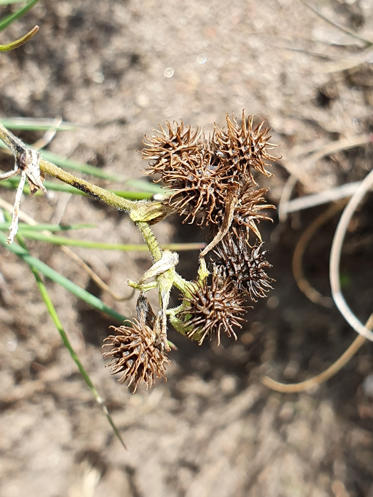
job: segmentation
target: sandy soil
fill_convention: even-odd
[[[129,450],[123,451],[82,380],[52,325],[29,271],[13,256],[1,248],[0,269],[0,427],[0,495],[5,497],[34,496],[56,497],[174,497],[280,497],[373,496],[373,423],[371,347],[366,345],[340,375],[314,392],[288,396],[272,392],[261,385],[263,373],[294,382],[316,374],[342,353],[355,336],[335,309],[312,304],[298,289],[291,273],[291,255],[302,231],[325,208],[318,207],[266,228],[276,284],[269,300],[252,311],[238,342],[198,346],[172,334],[179,348],[168,371],[168,381],[132,395],[107,374],[99,349],[110,322],[52,283],[47,283],[66,330],[119,426]],[[22,21],[8,29],[3,36],[12,40],[36,22],[42,29],[32,43],[0,59],[1,116],[59,117],[86,125],[75,131],[58,134],[50,150],[131,178],[141,178],[144,166],[140,153],[143,136],[166,120],[182,119],[187,123],[208,127],[214,122],[223,124],[226,112],[239,114],[243,108],[268,122],[283,158],[275,167],[270,196],[277,203],[290,172],[299,180],[294,193],[301,194],[362,178],[370,168],[371,145],[343,151],[318,161],[305,160],[303,154],[337,140],[364,135],[372,130],[373,75],[371,65],[361,64],[348,71],[335,70],[352,57],[362,57],[357,41],[331,26],[295,0],[175,1],[42,1]],[[49,198],[25,198],[21,207],[40,221],[93,222],[100,227],[86,234],[90,239],[140,242],[139,236],[123,214],[111,212],[95,202],[55,194]],[[344,263],[347,297],[362,320],[371,312],[372,243],[371,200],[366,202],[349,234]],[[79,250],[81,254],[117,293],[127,294],[126,279],[137,279],[151,262],[147,255]],[[325,15],[373,40],[373,3],[369,0],[315,2]],[[328,254],[336,217],[316,235],[305,257],[305,272],[314,286],[328,296]],[[99,292],[89,278],[56,249],[32,242],[29,247],[45,262],[90,291]],[[200,240],[201,234],[172,220],[156,227],[161,241]],[[134,312],[134,300],[118,304],[105,295],[105,300],[127,316]],[[182,257],[180,267],[185,275],[196,269],[189,255]],[[14,193],[2,191],[2,196],[11,202]]]

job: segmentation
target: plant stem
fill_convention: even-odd
[[[161,259],[162,255],[162,250],[155,236],[148,223],[139,221],[135,223],[142,235],[144,240],[147,245],[152,256],[154,263]]]
[[[25,35],[18,39],[5,45],[0,45],[0,52],[3,52],[13,50],[19,47],[24,44],[32,38],[39,30],[39,25],[38,27],[37,25],[28,32]]]
[[[194,287],[194,283],[185,279],[180,275],[176,272],[175,273],[174,281],[173,283],[175,287],[183,293],[183,295],[190,295],[193,291]]]
[[[17,143],[21,141],[16,137],[3,126],[0,121],[0,138],[9,149],[13,152],[14,150],[15,144],[19,144]]]
[[[128,200],[113,193],[105,189],[91,183],[83,179],[79,178],[44,159],[40,159],[40,171],[45,174],[52,176],[76,188],[92,197],[100,200],[112,207],[122,210],[130,211],[132,209],[136,208],[138,202],[134,201]]]
[[[56,178],[76,188],[86,194],[105,203],[114,208],[131,212],[131,218],[134,222],[141,221],[151,221],[155,219],[160,219],[167,215],[167,211],[161,202],[153,201],[132,201],[119,196],[114,193],[75,176],[69,173],[50,162],[42,158],[39,161],[40,172]],[[0,138],[16,158],[23,152],[32,149],[24,144],[19,138],[14,135],[0,123]]]

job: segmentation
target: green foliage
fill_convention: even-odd
[[[25,6],[13,13],[8,15],[1,19],[0,20],[0,31],[4,30],[7,27],[12,23],[20,18],[30,10],[39,0],[30,0]],[[9,1],[5,3],[15,3],[13,2],[9,2]]]

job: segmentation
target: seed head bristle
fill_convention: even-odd
[[[273,266],[266,260],[266,252],[263,248],[263,242],[253,247],[249,246],[243,236],[239,237],[228,237],[224,238],[214,251],[215,258],[214,262],[214,266],[221,278],[229,278],[236,283],[238,289],[246,293],[252,301],[256,302],[260,298],[264,298],[268,296],[268,292],[273,288],[271,283],[274,282],[274,278],[269,277],[266,271]]]
[[[165,373],[166,367],[169,361],[155,332],[142,320],[134,319],[131,325],[123,325],[119,327],[110,327],[116,333],[105,338],[103,346],[104,350],[103,357],[112,359],[108,365],[113,375],[120,373],[119,382],[126,383],[135,393],[140,382],[144,382],[148,389],[154,382],[156,377],[161,378],[165,378]]]
[[[233,183],[231,175],[227,175],[227,170],[225,165],[216,160],[216,157],[206,150],[204,150],[195,155],[191,161],[187,164],[183,163],[173,167],[172,171],[162,175],[163,183],[175,192],[168,198],[166,202],[169,207],[175,211],[183,218],[183,222],[194,223],[200,226],[205,226],[211,223],[216,224],[221,223],[221,218],[223,214],[228,192],[237,188],[238,184]]]
[[[160,174],[161,178],[157,181],[163,181],[162,174],[166,173],[174,167],[177,167],[181,162],[188,163],[202,147],[201,136],[201,131],[188,126],[184,126],[183,122],[178,123],[176,122],[172,123],[167,122],[165,128],[160,127],[160,130],[155,130],[152,136],[144,138],[143,158],[150,161],[147,171],[150,174]]]
[[[271,155],[268,150],[274,146],[268,141],[270,140],[269,129],[264,127],[264,121],[254,127],[254,119],[252,115],[246,118],[244,110],[242,112],[241,124],[238,123],[234,116],[227,115],[226,120],[227,128],[223,129],[215,125],[213,140],[215,146],[226,160],[230,163],[232,174],[241,176],[247,181],[256,183],[253,175],[253,171],[257,171],[267,176],[271,176],[270,172],[266,170],[266,166],[270,166],[269,162],[276,160],[276,157]]]
[[[244,301],[233,281],[228,278],[223,278],[214,272],[211,277],[196,285],[195,290],[191,295],[185,298],[186,306],[180,313],[178,317],[183,321],[190,331],[187,332],[187,336],[192,339],[197,340],[200,346],[207,336],[211,337],[216,336],[219,345],[222,332],[229,337],[237,338],[234,328],[242,328],[243,317],[247,309],[244,305]]]

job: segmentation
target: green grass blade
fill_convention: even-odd
[[[45,276],[63,287],[71,293],[94,308],[108,315],[120,323],[127,320],[127,318],[105,304],[98,298],[80,287],[65,277],[60,274],[38,259],[30,255],[27,250],[14,243],[10,245],[7,244],[6,236],[0,232],[0,244],[2,245],[10,251],[18,256],[30,266],[37,270]]]
[[[19,223],[19,231],[49,231],[53,232],[64,231],[76,230],[90,228],[94,228],[98,226],[91,224],[81,224],[71,225],[43,224],[31,225],[24,223]],[[6,223],[0,223],[0,231],[7,231],[10,227],[10,222]]]
[[[120,244],[100,242],[84,240],[72,239],[60,236],[48,235],[42,233],[30,231],[26,229],[22,230],[22,235],[28,239],[41,241],[57,245],[70,246],[92,249],[127,251],[147,251],[149,247],[145,244]],[[202,243],[191,243],[179,244],[173,243],[175,244],[163,244],[161,248],[175,251],[200,250],[206,246]]]
[[[40,153],[41,157],[61,167],[72,170],[95,177],[108,180],[122,183],[125,182],[125,178],[106,172],[99,168],[84,163],[80,163],[60,156],[60,155],[45,150],[41,150]],[[0,139],[0,147],[7,149],[8,147],[4,145]]]
[[[48,311],[53,321],[65,347],[66,347],[77,366],[85,382],[104,413],[115,435],[126,450],[126,446],[117,427],[114,422],[109,412],[107,407],[98,392],[75,351],[64,329],[56,311],[52,301],[49,296],[48,292],[40,275],[38,270],[34,267],[30,265],[30,268],[34,276],[41,295]],[[30,255],[21,235],[16,236],[22,250],[29,255]],[[5,217],[9,218],[8,214],[6,213]]]
[[[119,196],[130,200],[149,200],[153,197],[153,193],[149,192],[142,192],[136,191],[136,192],[117,190],[109,190],[113,193],[114,193]]]
[[[83,192],[76,188],[72,186],[61,183],[56,183],[48,180],[43,183],[47,190],[56,191],[84,196],[88,196]],[[152,193],[141,192],[137,192],[118,190],[108,190],[119,196],[131,200],[144,200],[151,199],[153,195]],[[0,181],[0,186],[10,189],[16,189],[19,183],[19,177],[13,177],[8,179]],[[24,194],[28,195],[31,193],[28,185],[25,185],[23,192]],[[37,192],[33,194],[38,196],[44,194],[41,192]]]
[[[3,30],[13,22],[21,17],[35,5],[39,0],[31,0],[23,7],[17,11],[12,14],[9,15],[0,20],[0,31]]]
[[[159,185],[145,180],[139,179],[130,179],[125,181],[125,184],[137,188],[142,191],[153,193],[159,193],[166,194],[167,190]]]
[[[63,131],[71,131],[77,129],[81,125],[65,121],[64,121],[56,125],[56,119],[38,118],[34,118],[14,117],[12,118],[0,119],[0,122],[7,128],[15,130],[38,131],[46,131],[50,130]]]
[[[7,5],[17,3],[21,3],[25,1],[23,0],[0,0],[0,5]]]
[[[86,195],[76,188],[62,183],[57,183],[47,180],[43,182],[43,183],[47,190],[80,195]],[[16,189],[19,183],[19,177],[13,177],[8,179],[0,181],[0,186],[9,189]],[[31,193],[30,190],[29,185],[25,185],[23,192],[24,194],[28,195]],[[38,191],[34,195],[38,196],[44,194]]]
[[[64,158],[59,155],[45,150],[40,151],[40,153],[43,158],[61,167],[96,177],[125,184],[140,189],[141,194],[148,193],[148,194],[161,193],[166,195],[170,191],[154,183],[140,179],[131,179],[127,180],[123,177],[110,173],[108,173],[94,166]],[[0,148],[7,148],[1,140],[0,141]],[[127,192],[123,192],[122,196],[126,196]],[[134,195],[136,194],[130,191],[129,195]],[[150,196],[146,198],[150,198]]]
[[[77,171],[83,174],[87,174],[96,177],[109,180],[123,183],[126,179],[112,174],[108,173],[96,167],[87,164],[81,163],[68,159],[62,157],[57,154],[44,150],[40,151],[41,157],[61,167],[72,170]],[[6,147],[0,139],[0,147],[6,149],[9,147]]]
[[[114,181],[119,182],[124,182],[125,178],[119,176],[114,174],[105,172],[101,169],[94,166],[82,163],[77,162],[69,159],[64,158],[54,153],[44,150],[40,152],[42,157],[58,166],[63,167],[67,169],[78,171],[83,174],[87,174],[96,177],[100,178]]]
[[[114,433],[124,448],[127,448],[103,400],[99,394],[90,377],[80,360],[71,343],[64,329],[53,304],[38,271],[32,267],[31,268],[33,273],[38,287],[49,314],[61,338],[64,345],[70,354],[86,384],[104,413]]]

